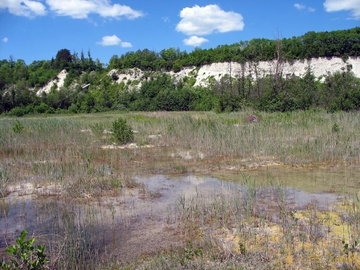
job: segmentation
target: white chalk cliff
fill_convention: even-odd
[[[194,86],[207,86],[211,80],[215,80],[219,81],[224,75],[228,74],[234,77],[250,76],[255,80],[270,74],[275,74],[277,63],[274,59],[274,61],[262,61],[242,64],[234,62],[218,63],[214,63],[209,65],[205,65],[199,68],[193,67],[188,67],[184,68],[179,72],[166,72],[178,80],[188,77],[196,80]],[[360,78],[360,57],[349,57],[347,60],[337,57],[331,58],[315,58],[307,60],[297,60],[289,62],[283,62],[278,67],[284,77],[291,75],[304,76],[309,68],[316,79],[322,80],[329,74],[350,70],[358,78]],[[108,74],[110,77],[113,73],[117,73],[118,78],[115,83],[119,83],[123,82],[131,89],[137,89],[141,86],[141,82],[145,80],[144,72],[136,68],[120,72],[115,69],[111,70]],[[51,81],[45,86],[38,90],[37,94],[39,95],[43,92],[48,93],[54,84],[58,89],[63,86],[67,74],[64,69],[58,74],[57,78]]]
[[[255,80],[270,74],[275,74],[277,62],[275,61],[263,61],[241,64],[236,62],[216,63],[205,65],[199,68],[193,67],[188,67],[184,68],[179,72],[167,72],[172,76],[178,80],[187,77],[192,77],[196,79],[195,86],[206,86],[211,78],[219,81],[224,75],[228,74],[234,77],[250,76]],[[309,68],[316,79],[322,80],[326,76],[333,73],[351,70],[356,77],[360,78],[360,57],[351,57],[344,61],[342,58],[335,57],[331,58],[315,58],[307,60],[297,60],[289,62],[284,62],[278,66],[278,70],[281,70],[282,75],[285,77],[293,74],[300,77],[304,76]],[[121,73],[114,69],[109,72],[109,76],[116,72],[118,76],[117,83],[121,83],[122,81],[126,84],[130,84],[129,81],[142,81],[143,79],[144,72],[138,69],[131,69]],[[133,85],[135,87],[140,87],[141,83]]]

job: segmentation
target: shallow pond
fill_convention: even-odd
[[[360,168],[352,166],[346,167],[340,166],[342,167],[333,166],[335,167],[301,167],[279,166],[266,166],[244,171],[244,175],[251,178],[257,185],[262,186],[277,185],[289,187],[311,193],[329,193],[340,194],[346,196],[352,196],[357,194],[360,190]],[[220,179],[226,179],[229,181],[238,183],[242,181],[241,175],[230,172],[231,173],[217,173],[216,176]]]
[[[39,196],[28,192],[21,196],[15,192],[0,201],[0,250],[4,248],[18,236],[21,230],[26,229],[30,235],[35,235],[39,241],[46,244],[50,250],[56,250],[59,241],[72,245],[79,239],[84,239],[85,248],[90,246],[99,253],[103,253],[110,249],[115,254],[121,254],[122,258],[130,258],[142,252],[150,252],[157,248],[176,246],[180,241],[176,234],[176,225],[178,218],[179,208],[186,207],[186,203],[198,200],[205,204],[210,203],[218,198],[233,199],[245,204],[247,200],[253,200],[259,210],[264,211],[269,215],[276,212],[279,203],[284,204],[290,210],[300,210],[312,205],[320,210],[330,209],[342,198],[341,194],[333,191],[341,190],[345,176],[341,176],[339,182],[339,189],[333,188],[334,180],[330,181],[325,171],[319,172],[287,171],[286,175],[295,179],[311,178],[307,186],[302,185],[303,190],[285,185],[285,178],[279,178],[276,174],[278,170],[256,170],[238,178],[238,183],[220,180],[216,178],[191,175],[174,177],[169,177],[162,175],[156,175],[149,177],[136,177],[136,182],[140,183],[140,187],[131,189],[125,188],[120,189],[117,196],[94,198],[85,201],[67,200],[57,196]],[[324,187],[314,188],[314,192],[304,191],[320,185]],[[265,177],[267,181],[260,182],[256,180]],[[269,179],[280,179],[278,182]]]
[[[110,214],[109,218],[102,219],[103,222],[121,220],[123,217],[153,215],[164,215],[166,209],[171,205],[175,205],[179,203],[179,199],[183,197],[189,198],[200,195],[205,198],[211,199],[217,196],[224,195],[235,192],[243,194],[250,188],[257,190],[257,194],[265,200],[272,200],[272,191],[281,189],[282,193],[286,198],[287,204],[291,204],[293,208],[301,208],[313,202],[317,202],[318,206],[322,208],[331,207],[341,196],[332,190],[326,193],[325,191],[332,186],[324,183],[324,187],[315,189],[319,193],[312,193],[286,186],[283,181],[280,186],[277,181],[268,181],[269,185],[264,185],[264,182],[255,180],[257,178],[250,178],[246,181],[240,183],[236,183],[227,181],[222,181],[216,178],[191,175],[175,177],[169,177],[162,175],[157,175],[149,177],[136,177],[136,182],[141,183],[140,188],[132,189],[127,189],[120,191],[118,196],[112,197],[104,197],[90,200],[85,204],[74,201],[70,202],[60,199],[56,196],[36,196],[36,189],[32,195],[30,191],[24,194],[16,192],[1,200],[0,226],[1,232],[7,232],[16,233],[25,227],[29,229],[35,226],[41,219],[42,212],[47,216],[50,214],[45,205],[52,204],[61,204],[76,205],[84,208],[89,207],[96,209],[100,207],[104,208],[104,214]],[[324,176],[320,173],[309,173],[311,177],[318,176],[314,179],[314,183],[309,183],[308,188],[319,185],[319,178]],[[260,171],[250,172],[249,175],[272,177],[268,171]],[[298,179],[302,176],[295,174]],[[340,184],[339,189],[345,186]],[[271,173],[277,173],[273,169]]]

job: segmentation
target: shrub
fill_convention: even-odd
[[[11,256],[11,263],[9,264],[3,260],[0,264],[0,268],[3,269],[46,269],[45,266],[49,261],[46,257],[45,250],[45,246],[41,245],[34,247],[35,238],[30,238],[32,239],[26,241],[27,231],[23,230],[20,234],[16,241],[16,244],[10,246],[4,251]]]
[[[73,103],[73,105],[72,103],[68,109],[69,112],[74,113],[78,113],[80,109],[79,108],[77,105],[78,104]]]
[[[340,130],[340,128],[338,124],[336,123],[334,123],[332,127],[332,133],[338,133]]]
[[[40,104],[36,106],[35,105],[34,111],[38,113],[52,113],[50,112],[54,110],[54,109],[48,105],[44,103],[42,103]]]
[[[26,109],[22,107],[15,107],[8,113],[12,116],[15,116],[20,117],[25,115],[26,113],[27,115]]]
[[[117,118],[112,124],[112,130],[115,141],[121,144],[125,144],[133,141],[134,139],[134,135],[131,127],[128,125],[126,120],[122,118]]]
[[[17,120],[13,126],[12,128],[13,132],[17,134],[22,133],[25,128],[23,124],[19,121]]]

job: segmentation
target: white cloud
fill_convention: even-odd
[[[0,0],[0,9],[8,9],[9,13],[19,16],[23,16],[31,18],[38,16],[41,16],[46,15],[47,11],[46,12],[46,8],[40,1],[28,0]]]
[[[323,3],[324,7],[327,12],[346,11],[350,11],[350,13],[353,19],[360,20],[360,0],[327,0]]]
[[[103,17],[107,17],[116,18],[125,17],[129,19],[137,18],[143,16],[143,12],[134,10],[127,6],[119,4],[111,4],[111,0],[46,0],[46,2],[49,6],[52,11],[59,15],[64,16],[69,16],[73,18],[80,19],[87,18],[90,13],[97,14]]]
[[[87,18],[89,13],[96,9],[96,4],[92,1],[80,0],[70,1],[66,1],[66,5],[63,0],[46,0],[48,5],[49,5],[50,9],[59,15],[64,16],[68,16],[79,19]]]
[[[306,8],[306,6],[301,4],[296,3],[295,5],[294,3],[294,7],[299,10],[302,10]]]
[[[1,40],[5,43],[7,43],[9,39],[6,37],[5,37]]]
[[[197,47],[197,46],[201,46],[203,43],[208,42],[208,40],[202,37],[194,36],[192,36],[188,38],[183,40],[184,44],[187,45]]]
[[[103,37],[101,42],[98,42],[98,44],[105,46],[112,46],[119,45],[121,43],[121,39],[116,36],[117,35],[113,35],[111,36],[105,36]]]
[[[309,12],[315,12],[315,8],[311,7],[306,7],[308,6],[301,4],[297,3],[293,5],[295,6],[294,7],[299,10],[305,10],[305,9]]]
[[[104,36],[100,42],[97,42],[97,44],[104,46],[120,46],[125,48],[132,47],[132,45],[131,43],[122,41],[122,40],[115,35],[111,35],[113,36]]]
[[[243,18],[241,14],[230,11],[227,12],[223,10],[217,5],[209,5],[202,7],[196,5],[192,8],[187,7],[181,10],[180,14],[181,20],[177,25],[176,30],[190,36],[191,35],[208,35],[217,32],[223,33],[233,31],[239,31],[243,30],[244,26]]]
[[[141,11],[134,10],[128,6],[117,4],[112,4],[110,0],[0,0],[0,9],[8,9],[10,13],[18,16],[33,17],[46,15],[47,11],[47,7],[41,2],[46,2],[50,10],[61,16],[67,16],[78,19],[85,19],[91,14],[96,14],[106,18],[119,18],[124,17],[130,19],[135,19],[144,15]]]
[[[132,47],[132,44],[128,42],[122,42],[120,43],[121,47],[125,48],[129,48]]]

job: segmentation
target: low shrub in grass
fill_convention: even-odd
[[[12,129],[14,133],[18,134],[23,132],[25,128],[23,124],[18,120],[17,120],[13,126]]]
[[[8,246],[4,253],[9,254],[10,258],[10,264],[4,261],[0,262],[0,269],[6,269],[10,270],[14,269],[35,269],[33,270],[47,269],[46,265],[50,260],[46,257],[45,250],[45,246],[43,245],[34,246],[35,238],[33,238],[26,240],[28,233],[24,229],[20,234],[16,241],[16,244]]]
[[[134,134],[132,130],[131,126],[128,125],[126,120],[122,118],[117,118],[112,124],[112,130],[114,139],[117,143],[124,144],[132,142],[134,139]]]

